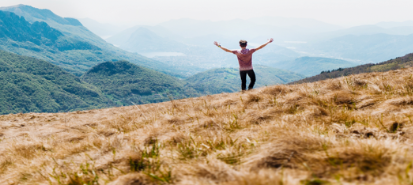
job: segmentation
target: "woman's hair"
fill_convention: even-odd
[[[246,47],[247,45],[247,41],[245,40],[240,40],[239,43],[241,47]]]

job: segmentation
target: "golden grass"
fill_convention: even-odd
[[[412,145],[413,119],[413,68],[409,68],[381,73],[362,74],[300,85],[281,85],[262,88],[242,93],[223,94],[145,105],[107,109],[55,114],[20,114],[0,116],[0,184],[142,184],[222,184],[226,185],[315,184],[413,184],[413,149]]]

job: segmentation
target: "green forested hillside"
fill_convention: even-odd
[[[199,92],[205,94],[215,94],[225,92],[235,92],[241,90],[241,82],[239,74],[239,70],[234,68],[220,68],[202,72],[190,77],[185,80],[188,84]],[[305,77],[302,75],[291,72],[273,68],[265,66],[260,66],[258,65],[253,67],[256,75],[256,79],[257,79],[255,87],[260,87],[268,85],[283,84],[298,80]],[[249,83],[249,79],[247,76],[247,83]]]
[[[44,22],[35,22],[31,24],[22,17],[17,16],[13,13],[0,11],[0,37],[4,43],[2,44],[6,46],[8,40],[16,42],[31,44],[32,48],[27,48],[35,51],[39,51],[45,48],[56,51],[79,50],[99,50],[101,49],[89,43],[69,38],[64,36],[64,34],[57,30],[52,28]],[[19,45],[15,44],[14,46],[12,43],[11,47],[18,47]]]
[[[119,61],[117,62],[104,62],[94,67],[82,76],[83,80],[101,89],[104,94],[105,94],[119,105],[126,105],[152,103],[166,101],[170,100],[170,98],[177,99],[195,96],[198,94],[191,88],[184,87],[184,82],[171,76],[149,69],[141,67],[125,61]]]
[[[0,114],[34,112],[51,112],[79,110],[106,107],[110,105],[110,101],[95,87],[83,82],[77,77],[69,73],[64,71],[58,67],[45,61],[1,51],[0,52]]]
[[[131,53],[118,48],[108,43],[82,26],[82,25],[78,20],[70,18],[63,18],[46,9],[38,9],[30,6],[22,5],[7,7],[1,7],[0,10],[3,11],[12,12],[17,15],[24,17],[26,21],[32,24],[36,22],[45,22],[49,26],[63,34],[60,38],[60,42],[68,41],[73,44],[79,49],[66,50],[62,51],[51,48],[46,45],[37,45],[31,42],[21,42],[17,40],[11,39],[4,40],[0,42],[0,49],[22,55],[26,56],[30,56],[48,61],[61,67],[67,71],[79,76],[88,70],[93,66],[101,62],[110,61],[127,60],[135,64],[147,67],[169,74],[177,76],[183,76],[179,74],[185,74],[181,69],[176,69],[172,66],[147,58],[135,53]],[[96,47],[85,48],[85,43]],[[0,23],[5,21],[0,18]],[[4,17],[7,19],[10,17]]]
[[[0,50],[0,104],[0,114],[27,112],[55,112],[79,110],[139,104],[153,103],[167,101],[171,99],[178,99],[218,93],[239,91],[240,87],[239,70],[230,68],[210,70],[196,75],[185,80],[181,80],[165,74],[124,61],[112,62],[106,62],[96,65],[80,78],[73,75],[46,61],[18,55]],[[289,72],[263,66],[256,66],[257,82],[256,87],[285,83],[302,78],[302,76]]]
[[[316,57],[303,57],[293,60],[295,61],[281,63],[277,63],[277,68],[283,69],[308,76],[312,76],[318,74],[322,71],[325,71],[335,69],[355,66],[356,64],[351,62],[339,59],[328,58]]]
[[[341,68],[337,69],[327,72],[322,72],[322,73],[315,76],[303,79],[298,81],[292,82],[293,84],[300,83],[304,83],[318,81],[327,79],[334,78],[356,74],[374,72],[382,72],[403,68],[412,67],[413,65],[413,53],[405,55],[405,56],[394,59],[388,61],[375,64],[367,64],[354,67],[346,68]]]
[[[51,27],[46,22],[35,22],[32,24],[25,20],[26,19],[11,12],[0,11],[0,49],[22,55],[26,56],[30,56],[48,61],[60,66],[64,69],[74,74],[79,75],[84,71],[91,67],[90,65],[96,64],[101,59],[91,56],[99,53],[103,56],[105,55],[100,48],[92,44],[68,36],[58,30]]]

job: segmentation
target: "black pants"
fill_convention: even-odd
[[[251,81],[250,82],[248,89],[248,90],[253,89],[254,83],[255,85],[256,78],[255,74],[253,70],[250,70],[246,71],[240,71],[240,75],[242,83],[242,90],[246,90],[246,76],[248,73],[248,77],[249,75]]]

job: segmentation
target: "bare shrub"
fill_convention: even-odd
[[[342,89],[342,85],[340,81],[336,82],[338,81],[334,82],[331,82],[327,84],[327,89],[335,91],[340,90]]]
[[[267,112],[253,111],[248,113],[244,116],[242,118],[246,123],[251,124],[259,124],[264,121],[273,119],[272,118],[272,115]]]
[[[256,103],[260,101],[261,99],[262,98],[258,95],[254,94],[249,94],[245,102],[246,105],[253,103]]]
[[[265,89],[262,91],[263,93],[275,96],[279,96],[284,94],[288,92],[289,90],[290,89],[286,86],[282,85],[276,85],[278,86],[269,87]]]
[[[130,174],[124,175],[118,178],[114,181],[108,184],[109,185],[145,185],[158,184],[150,180],[147,175],[140,173],[132,173]]]
[[[355,102],[353,96],[350,92],[344,91],[345,92],[335,93],[333,97],[332,96],[334,103],[336,103],[338,105],[351,105]]]
[[[173,118],[166,120],[167,123],[175,125],[180,125],[185,123],[185,120],[181,119],[177,117],[173,117]]]

